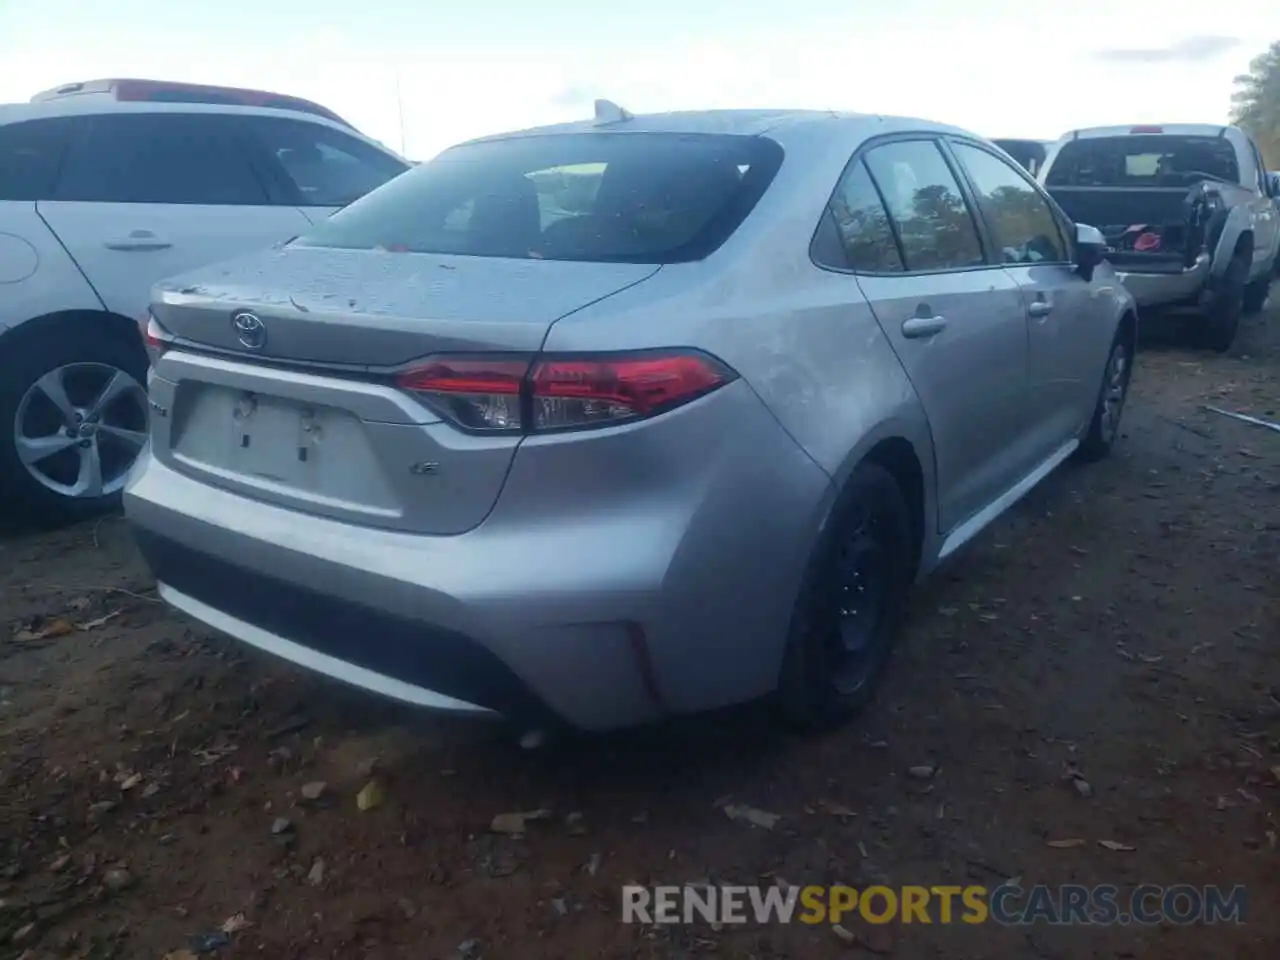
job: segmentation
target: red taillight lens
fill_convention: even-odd
[[[723,365],[699,354],[671,354],[601,360],[589,359],[539,359],[532,372],[533,426],[537,429],[557,429],[586,426],[655,415],[692,400],[728,382],[733,376]]]
[[[535,359],[439,357],[398,376],[398,385],[423,397],[433,408],[465,429],[489,431],[524,431],[569,429],[609,425],[656,415],[698,398],[733,380],[737,374],[718,361],[697,351],[590,357],[539,357]]]
[[[522,429],[521,390],[529,368],[529,359],[441,357],[405,372],[396,379],[400,387],[420,395],[438,412],[466,429],[490,431],[512,431]]]
[[[161,355],[168,349],[172,342],[172,337],[149,312],[139,322],[140,333],[151,364],[154,365]]]

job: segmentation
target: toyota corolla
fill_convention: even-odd
[[[1137,313],[1107,263],[1098,231],[1070,222],[1029,176],[986,140],[949,126],[913,119],[807,112],[736,111],[636,116],[602,103],[597,120],[495,136],[460,145],[390,182],[283,247],[181,276],[156,288],[144,335],[152,358],[150,446],[127,485],[126,509],[166,602],[221,632],[321,673],[426,708],[604,730],[764,697],[807,727],[838,723],[864,705],[885,664],[913,583],[962,546],[1067,458],[1099,459],[1115,442],[1134,357]]]

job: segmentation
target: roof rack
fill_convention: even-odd
[[[352,125],[327,108],[306,99],[259,90],[150,79],[126,78],[105,78],[65,84],[38,93],[31,97],[31,102],[47,102],[80,95],[109,95],[118,101],[132,101],[253,106],[297,111],[319,116],[351,129]]]

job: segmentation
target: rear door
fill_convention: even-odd
[[[149,302],[151,285],[165,277],[287,240],[305,230],[310,223],[297,208],[270,204],[264,178],[252,165],[243,143],[237,139],[231,114],[117,113],[80,118],[52,199],[39,202],[39,212],[80,267],[108,309],[132,318],[142,313]]]
[[[407,163],[361,139],[325,124],[298,119],[262,115],[244,118],[244,127],[254,143],[263,166],[270,170],[277,202],[297,206],[313,222],[318,222],[408,169]]]
[[[1027,342],[1025,310],[1017,285],[1006,272],[988,262],[972,212],[936,138],[901,138],[873,147],[847,170],[832,206],[862,290],[915,387],[930,422],[935,450],[940,527],[950,531],[1007,491],[1029,469],[1030,459],[1021,435],[1027,388]]]
[[[0,331],[54,310],[101,310],[101,303],[37,212],[37,202],[52,192],[73,124],[69,118],[44,118],[0,125]]]
[[[1092,288],[1075,269],[1066,237],[1047,199],[1023,172],[980,144],[952,139],[948,145],[965,173],[991,242],[993,252],[1019,287],[1026,310],[1029,348],[1027,402],[1024,427],[1028,430],[1039,458],[1047,458],[1078,433],[1084,416],[1090,411],[1103,356],[1098,353],[1109,345],[1110,331],[1090,328],[1104,312],[1094,309]]]

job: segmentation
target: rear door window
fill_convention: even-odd
[[[0,125],[0,201],[30,201],[45,200],[51,197],[74,123],[71,118],[51,118]]]
[[[865,162],[882,196],[900,241],[907,271],[932,271],[967,268],[984,264],[985,258],[975,221],[955,177],[936,142],[930,139],[891,142],[874,148],[866,154]]]
[[[303,245],[428,253],[557,260],[667,263],[701,259],[717,249],[743,222],[770,184],[783,158],[779,144],[761,137],[698,134],[593,132],[504,138],[456,146],[335,215],[295,242]]]
[[[354,137],[319,123],[263,116],[245,117],[247,128],[267,157],[287,189],[285,197],[293,205],[331,207],[345,206],[407,170],[407,164]]]
[[[1230,183],[1239,183],[1240,171],[1234,148],[1224,137],[1141,134],[1115,137],[1086,137],[1067,141],[1062,145],[1047,172],[1044,183],[1048,187],[1189,187],[1202,180],[1217,180]]]
[[[267,192],[230,127],[218,114],[139,113],[97,115],[88,119],[84,132],[73,140],[53,199],[66,201],[219,205],[265,205]]]

